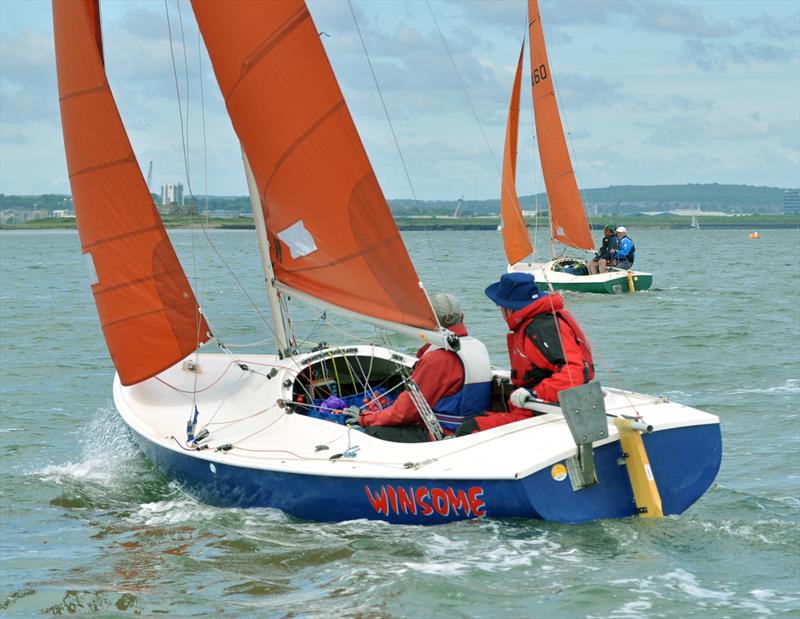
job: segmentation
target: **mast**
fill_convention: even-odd
[[[251,208],[253,213],[258,244],[271,313],[272,326],[277,348],[280,356],[285,358],[289,353],[290,333],[285,322],[278,290],[275,286],[275,279],[270,257],[269,242],[266,233],[266,228],[261,201],[259,197],[256,183],[248,159],[242,147],[242,156],[247,182]]]

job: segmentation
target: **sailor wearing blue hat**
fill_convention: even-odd
[[[557,403],[559,391],[589,382],[595,376],[591,348],[584,333],[570,312],[564,308],[563,298],[557,293],[550,294],[540,290],[530,273],[506,273],[496,282],[486,288],[485,294],[501,308],[511,333],[507,335],[511,369],[511,383],[518,388],[512,393],[509,401],[512,409],[524,409],[526,402],[533,398]]]
[[[548,295],[540,291],[532,275],[528,273],[506,273],[501,276],[500,281],[490,285],[485,290],[485,294],[499,306],[513,310],[517,310],[525,307],[535,300]]]

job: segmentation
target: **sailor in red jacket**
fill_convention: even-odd
[[[488,287],[485,292],[501,309],[511,331],[507,337],[511,368],[511,383],[518,388],[511,395],[509,401],[512,412],[521,412],[526,402],[533,398],[557,403],[559,391],[586,384],[595,376],[591,348],[582,330],[573,317],[564,307],[563,299],[559,293],[549,294],[539,290],[532,275],[525,273],[508,273],[501,276],[500,281]]]
[[[534,399],[557,403],[559,391],[589,382],[594,375],[591,349],[582,330],[569,312],[564,309],[563,298],[558,294],[549,294],[539,290],[532,275],[525,273],[506,273],[495,283],[486,288],[485,294],[499,306],[511,331],[507,336],[507,340],[511,366],[511,383],[518,388],[509,395],[509,412],[487,412],[466,420],[456,432],[457,437],[489,429],[531,417],[534,413],[527,407]]]
[[[417,353],[418,360],[414,367],[411,376],[446,432],[450,433],[458,427],[465,418],[491,407],[491,365],[488,352],[483,344],[476,339],[468,336],[459,303],[453,295],[440,293],[432,295],[431,302],[440,324],[460,337],[460,349],[457,353],[428,345],[423,346]],[[381,439],[399,442],[422,442],[430,440],[430,436],[408,392],[404,391],[390,407],[375,411],[360,411],[351,406],[347,411],[352,421],[367,428],[366,433]]]

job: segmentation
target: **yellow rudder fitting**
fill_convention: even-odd
[[[628,282],[629,292],[635,292],[635,286],[633,277],[632,273],[629,269],[627,272],[627,278]]]
[[[617,429],[622,450],[636,505],[641,517],[652,518],[658,518],[663,517],[662,503],[659,491],[651,469],[648,456],[640,432],[634,429],[630,419],[618,417],[614,422]]]

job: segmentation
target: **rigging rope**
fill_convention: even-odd
[[[453,57],[449,47],[443,34],[430,4],[429,0],[426,0],[426,5],[431,16],[435,27],[437,31],[458,79],[459,83],[482,135],[483,139],[500,180],[501,190],[501,196],[504,181],[501,169],[498,163],[490,144],[482,123]],[[527,33],[527,21],[526,19],[523,37],[523,43]],[[516,194],[516,187],[507,188]],[[535,252],[536,244],[535,237],[532,243]],[[538,225],[537,218],[535,218],[535,225]],[[511,183],[516,183],[514,178]]]
[[[444,36],[440,28],[437,20],[428,0],[426,0],[426,5],[431,16],[436,29],[452,65],[461,87],[464,93],[470,108],[477,123],[498,175],[502,178],[501,171],[484,129],[483,125],[480,120],[475,107],[469,94]]]
[[[543,192],[535,190],[544,185],[544,181],[540,155],[537,144],[538,138],[536,131],[535,119],[532,117],[531,134],[531,149],[533,160],[533,166],[534,210],[535,214],[534,219],[534,232],[532,243],[534,250],[531,261],[536,263],[536,253],[538,245],[539,217],[538,195]],[[526,13],[525,28],[525,36],[532,51],[533,42],[530,40],[527,15]],[[533,116],[533,109],[532,90],[527,88],[525,89],[531,96],[531,108]],[[550,206],[548,201],[548,220],[550,217]],[[553,254],[552,247],[552,237],[551,240],[551,255]],[[544,192],[546,196],[546,187],[544,187]]]
[[[560,93],[557,80],[553,75],[551,70],[551,78],[554,88],[554,95],[558,101],[557,106],[564,123],[564,127],[565,139],[568,143],[569,148],[572,152],[571,166],[578,190],[583,202],[583,208],[588,220],[589,228],[591,234],[592,226],[592,218],[586,207],[587,201],[585,192],[581,188],[582,182],[579,183],[580,175],[576,167],[577,157],[569,121],[564,103],[564,100]],[[561,57],[563,65],[566,65],[563,52],[563,46],[559,44],[555,44],[558,53]],[[578,106],[578,111],[585,128],[585,126],[580,108]],[[582,249],[584,255],[588,254],[591,250]],[[555,244],[555,239],[551,237],[551,244]],[[552,254],[555,258],[555,251],[553,248]],[[562,254],[566,253],[566,246]],[[554,36],[558,37],[557,32]]]
[[[187,180],[187,188],[191,201],[196,203],[191,181],[188,151],[188,63],[186,52],[185,38],[182,41],[187,78],[186,125],[184,125],[184,115],[181,104],[181,97],[175,57],[173,36],[168,5],[168,0],[164,0],[174,80],[177,95],[179,116],[181,128],[182,149]],[[262,322],[266,325],[276,341],[277,337],[269,321],[264,315],[243,284],[210,237],[206,223],[200,220],[200,227],[208,244],[220,262],[224,266]],[[207,137],[205,119],[204,96],[200,36],[198,32],[198,54],[200,70],[199,78],[200,82],[204,166],[205,190],[204,199],[206,218],[208,211]],[[181,27],[181,35],[183,38],[183,28],[179,1],[176,0]]]
[[[567,131],[569,146],[572,151],[573,165],[573,171],[578,182],[579,188],[584,204],[584,206],[591,231],[592,223],[592,217],[590,212],[587,207],[587,195],[585,190],[580,189],[584,183],[580,181],[581,175],[577,165],[578,160],[574,142],[571,136],[571,132]],[[554,31],[556,40],[556,50],[561,58],[562,66],[567,67],[566,56],[564,52],[565,45],[560,42],[560,36],[557,31]],[[580,98],[578,98],[575,105],[582,125],[585,131],[587,126],[583,116]],[[597,158],[592,156],[591,151],[591,146],[588,141],[586,144],[588,150],[590,150],[590,160],[597,161]],[[566,126],[570,126],[567,118],[566,109],[564,109],[563,115]],[[555,85],[555,78],[553,82]],[[563,98],[561,103],[563,104]]]
[[[417,201],[416,193],[408,171],[408,169],[401,149],[379,84],[363,37],[358,22],[351,0],[348,0],[348,5],[363,49],[381,102],[382,107],[388,123],[406,178],[413,198]]]
[[[168,1],[164,0],[166,19],[169,37],[171,58],[176,91],[177,104],[179,113],[182,149],[187,180],[187,189],[191,192],[188,153],[188,98],[188,63],[186,62],[185,43],[183,36],[182,20],[180,16],[180,4],[176,1],[181,29],[182,44],[184,49],[184,55],[186,78],[186,121],[184,125],[184,116],[181,104],[181,97],[174,51],[172,30],[169,12]],[[192,440],[198,416],[197,403],[197,395],[198,372],[194,371],[193,384],[192,404],[187,422],[187,441]],[[196,328],[195,367],[198,367],[200,342],[200,328],[201,322],[200,318],[201,312],[198,304],[198,310],[196,314]],[[192,233],[192,251],[193,269],[196,283],[197,274],[194,241],[194,236]]]
[[[347,0],[353,20],[373,78],[396,148],[414,201],[419,202],[405,162],[393,124],[389,115],[387,107],[378,81],[373,66],[372,62],[359,26],[357,18],[351,0]],[[445,280],[431,240],[426,230],[426,237],[440,281],[443,291],[445,288]]]
[[[185,121],[181,100],[181,95],[174,49],[174,43],[168,1],[164,1],[170,47],[170,51],[180,123],[181,141],[188,192],[193,208],[196,202],[192,186],[189,156],[189,68],[185,37],[179,0],[176,0],[184,59],[184,68],[186,79],[186,104]],[[277,339],[270,323],[264,316],[241,282],[209,236],[206,224],[200,218],[199,223],[208,244],[231,275],[260,318],[272,332],[273,338]],[[205,212],[207,218],[208,210],[207,136],[205,121],[205,113],[202,68],[202,53],[198,34],[198,61],[201,98],[205,200]],[[199,371],[195,371],[193,377],[192,402],[187,423],[187,440],[191,441],[194,436],[197,422],[197,394],[206,389],[198,390]],[[199,368],[200,330],[202,310],[198,307],[196,322],[195,368]],[[191,234],[192,259],[195,283],[198,281],[195,241],[195,232],[193,226]],[[225,396],[200,430],[205,429],[208,423],[212,421],[227,400],[229,396]],[[243,364],[217,339],[219,347],[243,369],[248,366]],[[216,382],[225,375],[227,368]],[[210,326],[210,321],[206,317],[206,321]]]

